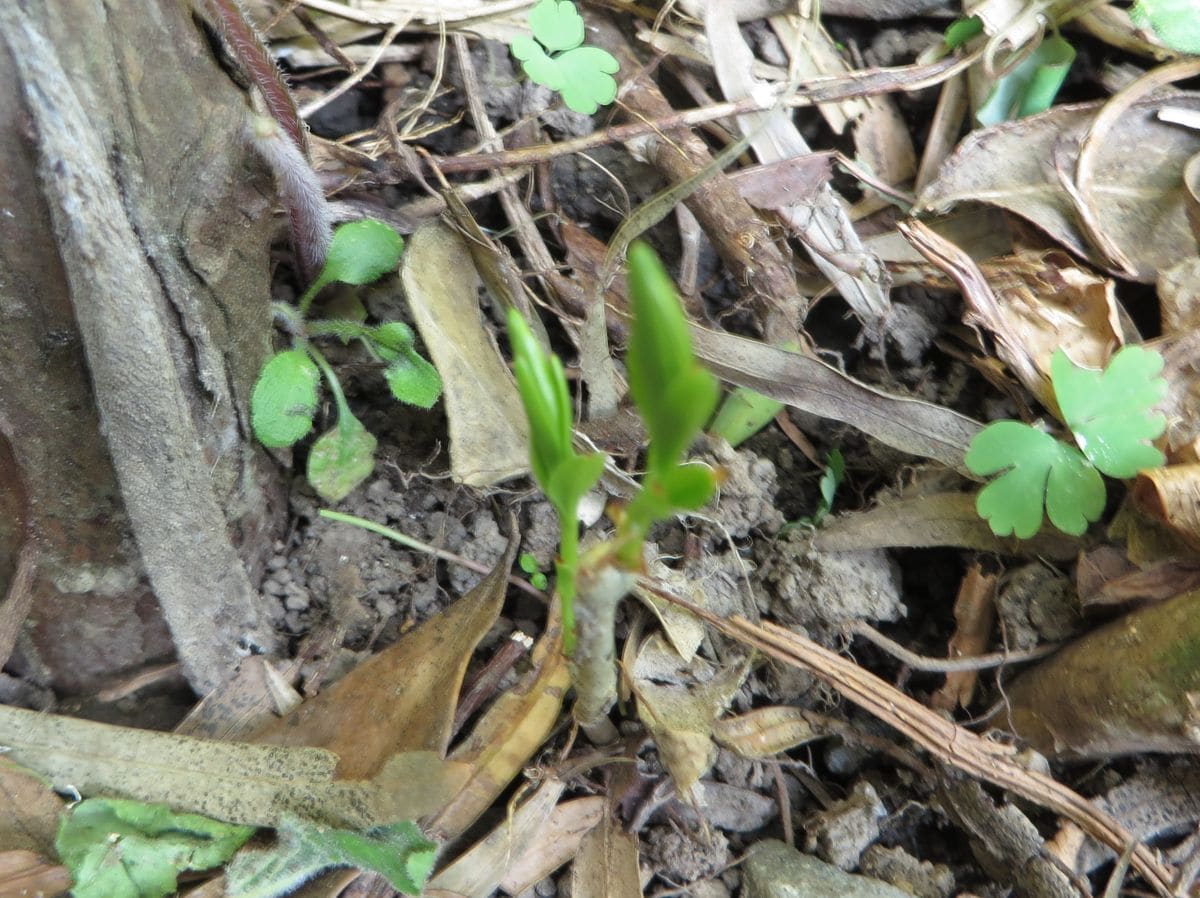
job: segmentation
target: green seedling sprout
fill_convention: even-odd
[[[532,37],[519,35],[511,43],[512,54],[520,61],[527,75],[535,82],[558,92],[570,110],[587,115],[595,114],[599,106],[611,103],[616,98],[617,84],[612,76],[619,70],[619,62],[609,52],[600,48],[582,46],[584,39],[584,22],[574,3],[567,0],[541,0],[531,10],[529,16]]]
[[[1051,382],[1063,419],[1072,432],[1077,446],[1066,445],[1043,431],[1017,421],[1000,421],[987,426],[972,441],[965,458],[966,467],[978,476],[1001,475],[979,492],[975,507],[997,536],[1032,537],[1041,527],[1044,512],[1054,526],[1070,535],[1082,535],[1090,523],[1098,520],[1105,507],[1106,491],[1102,475],[1123,479],[1164,463],[1164,456],[1149,442],[1161,435],[1167,425],[1164,417],[1151,409],[1166,396],[1167,382],[1158,376],[1164,364],[1161,355],[1138,346],[1126,346],[1114,355],[1104,372],[1076,366],[1060,348],[1051,361]]]
[[[624,508],[613,512],[617,528],[614,538],[579,557],[577,503],[599,480],[606,460],[602,453],[578,454],[572,445],[573,412],[561,361],[543,350],[518,312],[509,311],[509,332],[514,354],[514,369],[530,428],[530,458],[533,475],[559,514],[560,544],[556,586],[562,609],[565,651],[571,656],[576,692],[575,716],[591,733],[601,732],[616,692],[612,625],[618,601],[631,589],[634,572],[641,568],[644,540],[651,525],[681,512],[698,509],[714,495],[717,477],[706,465],[683,463],[683,456],[713,413],[718,397],[717,381],[693,356],[689,329],[673,283],[652,249],[636,241],[628,252],[629,286],[633,316],[626,362],[632,396],[650,439],[642,485]]]
[[[1028,56],[996,82],[986,100],[975,115],[981,125],[989,126],[1043,112],[1050,108],[1064,82],[1076,55],[1074,48],[1057,34],[1043,40]]]
[[[546,589],[549,581],[545,574],[540,570],[536,558],[530,553],[522,553],[518,558],[518,565],[522,571],[526,573],[529,577],[530,584],[537,589],[542,590]]]
[[[415,350],[413,330],[401,321],[372,326],[355,319],[308,319],[313,301],[323,287],[333,283],[360,285],[371,283],[395,269],[404,245],[399,235],[384,223],[369,219],[342,225],[334,233],[323,269],[295,306],[275,303],[274,312],[291,336],[293,347],[275,354],[265,364],[253,388],[250,405],[252,427],[261,444],[274,448],[289,447],[310,434],[319,404],[319,385],[323,376],[329,387],[337,414],[337,424],[315,441],[309,454],[307,474],[310,483],[325,501],[338,502],[373,472],[376,440],[352,414],[337,376],[320,351],[311,343],[314,338],[335,337],[343,342],[360,341],[372,358],[382,364],[385,383],[396,400],[430,409],[441,394],[442,382],[433,366]]]

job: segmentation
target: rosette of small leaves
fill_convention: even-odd
[[[1104,372],[1076,366],[1060,348],[1051,360],[1051,380],[1056,400],[1078,447],[1062,443],[1043,431],[1017,421],[994,422],[974,437],[965,458],[966,467],[979,476],[1001,475],[979,492],[976,508],[998,536],[1032,537],[1040,528],[1044,513],[1059,530],[1079,536],[1103,513],[1107,495],[1102,475],[1124,479],[1164,463],[1164,456],[1150,443],[1164,432],[1166,420],[1152,408],[1166,396],[1167,382],[1158,376],[1164,364],[1161,355],[1138,346],[1126,346],[1114,355]]]
[[[354,320],[306,319],[314,299],[324,286],[337,282],[353,285],[369,284],[395,269],[404,245],[401,237],[387,225],[370,219],[342,225],[334,233],[323,270],[299,300],[298,309],[277,304],[277,314],[287,322],[294,346],[269,358],[251,392],[251,423],[257,438],[267,447],[280,448],[293,445],[311,432],[319,402],[319,384],[323,375],[330,389],[337,413],[336,425],[317,439],[310,450],[307,471],[309,482],[325,501],[340,501],[373,472],[376,441],[352,413],[334,371],[311,340],[331,336],[345,342],[359,340],[373,358],[383,364],[383,377],[395,399],[429,409],[441,395],[442,383],[434,367],[415,350],[413,330],[399,321],[372,326]]]
[[[529,21],[533,36],[520,35],[512,40],[511,49],[514,56],[522,62],[523,69],[532,80],[561,94],[566,105],[575,112],[587,115],[595,113],[599,106],[611,103],[616,98],[617,84],[612,76],[620,69],[617,59],[601,48],[582,46],[584,39],[584,23],[573,2],[566,0],[541,0],[530,10]]]

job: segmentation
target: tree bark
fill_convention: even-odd
[[[0,180],[0,596],[0,634],[26,598],[32,605],[12,663],[18,673],[41,678],[64,693],[92,690],[99,680],[176,650],[193,688],[207,691],[228,676],[246,651],[272,650],[274,638],[255,586],[284,512],[278,472],[251,440],[247,404],[250,388],[270,343],[268,248],[271,228],[270,180],[240,138],[248,103],[220,66],[183,0],[6,0],[0,5]],[[32,577],[23,597],[17,562],[33,558]]]

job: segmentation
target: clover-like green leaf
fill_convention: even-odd
[[[566,51],[581,46],[585,36],[584,22],[574,3],[567,0],[541,0],[530,11],[528,19],[532,32],[537,39],[550,53]]]
[[[581,46],[584,38],[584,22],[571,0],[541,0],[531,11],[529,19],[534,37],[520,35],[512,41],[511,49],[530,79],[560,93],[566,105],[575,112],[588,115],[593,114],[599,106],[611,103],[616,96],[617,84],[613,76],[619,69],[619,63],[611,53],[600,48]]]
[[[1119,478],[1133,477],[1141,470],[1162,465],[1165,457],[1149,442],[1162,434],[1166,426],[1165,417],[1151,410],[1166,396],[1167,384],[1159,375],[1164,363],[1161,354],[1133,345],[1123,348],[1114,355],[1103,372],[1076,366],[1061,349],[1056,351],[1051,361],[1051,375],[1056,399],[1079,447],[1095,467],[1108,476]]]
[[[308,460],[307,479],[324,501],[338,502],[369,477],[374,468],[374,457],[377,441],[352,414],[342,412],[335,426],[316,440],[311,448]]]
[[[114,799],[89,799],[76,804],[61,820],[55,843],[60,858],[69,869],[74,883],[71,894],[79,898],[158,898],[176,892],[178,873],[208,869],[224,863],[254,833],[254,827],[233,825],[193,814],[177,814],[165,805]]]
[[[290,893],[321,871],[334,867],[350,867],[379,873],[398,891],[411,895],[419,895],[436,860],[437,844],[427,839],[414,822],[404,821],[359,832],[318,825],[293,816],[284,816],[278,830],[279,842],[270,849],[241,852],[230,865],[226,873],[227,893],[231,898],[274,898]]]
[[[1138,0],[1129,11],[1133,20],[1138,27],[1151,29],[1165,45],[1181,53],[1200,55],[1200,13],[1194,0]]]
[[[1044,513],[1057,528],[1071,535],[1081,535],[1103,512],[1106,494],[1104,483],[1096,469],[1074,448],[1037,429],[1016,421],[999,421],[983,429],[972,441],[965,458],[967,468],[979,476],[1001,475],[980,491],[976,501],[977,510],[998,537],[1013,534],[1022,539],[1032,537],[1040,528]]]
[[[257,439],[265,446],[275,448],[290,446],[305,436],[311,430],[318,402],[319,369],[307,353],[298,348],[277,353],[265,364],[253,388],[250,401],[251,423]]]

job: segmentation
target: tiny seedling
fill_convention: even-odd
[[[319,403],[319,387],[322,375],[327,382],[337,411],[337,424],[317,439],[310,449],[307,472],[309,482],[325,501],[338,502],[373,472],[376,440],[351,412],[337,376],[311,339],[325,337],[360,341],[372,358],[381,363],[385,382],[396,400],[430,409],[441,394],[442,382],[434,367],[415,350],[413,330],[400,321],[371,326],[363,323],[367,313],[358,306],[359,314],[349,318],[309,320],[312,303],[322,288],[336,282],[354,285],[370,284],[395,269],[404,245],[401,237],[385,224],[369,219],[342,225],[334,233],[323,269],[295,306],[276,302],[274,312],[290,335],[293,346],[272,356],[262,369],[251,396],[251,422],[256,436],[263,445],[277,449],[293,445],[311,432]]]
[[[572,445],[573,412],[561,361],[541,348],[517,310],[509,311],[509,331],[514,353],[514,370],[530,427],[531,467],[535,478],[557,511],[561,528],[556,588],[561,602],[565,652],[573,654],[577,718],[584,727],[597,726],[615,697],[612,626],[616,605],[632,585],[633,573],[641,567],[644,540],[651,525],[681,512],[698,509],[714,495],[717,479],[712,468],[681,460],[715,409],[718,397],[717,380],[694,359],[687,322],[671,279],[651,248],[636,241],[628,252],[630,302],[633,315],[626,364],[631,394],[649,437],[645,471],[639,489],[625,507],[614,511],[615,537],[579,557],[577,508],[580,499],[598,482],[607,457],[600,453],[577,454]],[[581,623],[576,633],[576,599]]]
[[[611,103],[616,98],[617,84],[613,76],[619,69],[618,60],[603,48],[582,46],[585,34],[583,19],[571,0],[540,0],[530,11],[529,20],[533,36],[519,35],[511,43],[512,54],[520,61],[527,75],[535,82],[558,92],[570,110],[587,115],[595,114],[599,106]]]
[[[1076,366],[1060,348],[1051,361],[1051,380],[1056,400],[1079,448],[1061,442],[1041,430],[1016,421],[994,422],[974,437],[964,459],[968,469],[978,476],[1001,475],[981,490],[976,501],[977,510],[997,536],[1032,537],[1041,527],[1044,513],[1057,528],[1071,535],[1081,535],[1103,512],[1107,494],[1101,474],[1116,478],[1132,478],[1138,471],[1162,465],[1165,457],[1149,442],[1161,435],[1167,425],[1164,416],[1151,410],[1166,394],[1167,382],[1158,375],[1164,363],[1159,353],[1128,345],[1115,354],[1103,372]]]
[[[831,510],[838,488],[843,480],[845,469],[844,458],[840,450],[835,448],[828,453],[824,470],[818,484],[821,496],[812,515],[801,518],[794,522],[788,524],[781,530],[781,534],[796,528],[806,528],[813,529],[819,526]]]
[[[537,589],[544,590],[548,587],[548,577],[540,570],[536,558],[530,553],[522,553],[518,559],[518,564],[522,571],[528,575],[530,584]]]

